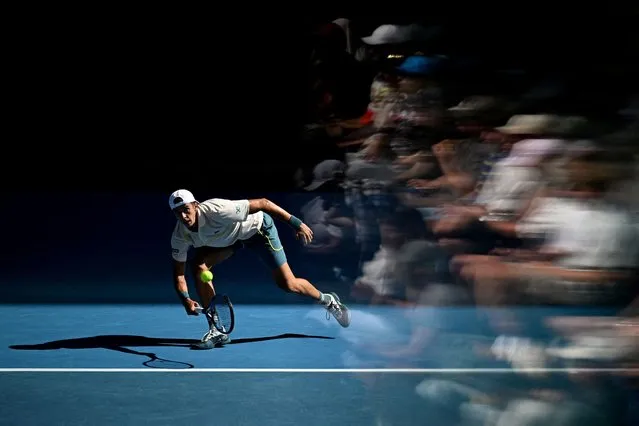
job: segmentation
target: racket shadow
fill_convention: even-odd
[[[184,362],[164,359],[151,352],[145,352],[131,349],[137,347],[190,347],[199,341],[194,339],[172,338],[157,338],[133,335],[102,335],[96,336],[68,339],[52,341],[38,344],[24,345],[13,345],[9,346],[10,349],[19,350],[48,350],[71,349],[103,349],[140,356],[147,358],[142,364],[148,367],[153,368],[187,369],[194,368],[194,365]]]

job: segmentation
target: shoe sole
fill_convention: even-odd
[[[345,328],[349,327],[351,320],[350,310],[346,305],[342,304],[339,297],[336,293],[332,292],[330,294],[334,297],[338,304],[339,304],[343,307],[343,311],[345,314],[347,319],[347,323],[345,325],[341,324],[338,320],[338,322],[343,328]]]
[[[214,344],[213,345],[212,340],[208,340],[204,342],[199,342],[195,344],[191,345],[191,349],[196,350],[208,350],[216,348],[222,347],[231,342],[230,336],[229,338],[223,341],[219,341]]]

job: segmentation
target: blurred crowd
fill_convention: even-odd
[[[376,333],[344,357],[346,366],[367,367],[366,356],[372,352],[388,361],[385,366],[415,366],[432,353],[447,354],[434,366],[468,368],[474,365],[469,356],[504,364],[523,372],[517,385],[494,376],[482,381],[470,374],[449,380],[439,376],[422,379],[414,387],[417,396],[454,413],[457,424],[508,425],[622,425],[639,424],[636,372],[639,362],[639,333],[637,271],[639,265],[637,160],[639,136],[639,98],[635,92],[621,96],[614,110],[593,114],[593,108],[565,101],[569,83],[558,79],[526,80],[524,70],[495,69],[490,78],[505,84],[484,84],[463,76],[469,60],[434,50],[430,41],[437,37],[438,29],[417,25],[382,24],[369,34],[355,34],[348,19],[339,19],[316,28],[309,58],[309,104],[305,134],[304,161],[295,177],[298,187],[313,194],[298,213],[313,230],[316,238],[305,255],[315,265],[323,265],[355,303],[402,307],[410,327],[410,338],[395,342],[388,332]],[[531,369],[551,367],[574,370],[559,383]],[[463,328],[464,344],[451,353],[445,347]],[[578,368],[615,369],[614,373],[578,373]],[[459,308],[472,308],[472,315],[460,321]],[[548,309],[531,319],[531,308]]]

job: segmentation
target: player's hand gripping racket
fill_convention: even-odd
[[[216,303],[216,298],[213,298],[208,308],[201,308],[203,307],[196,308],[197,311],[206,315],[208,319],[220,333],[229,334],[233,331],[235,319],[233,306],[228,296],[222,295],[222,302]]]

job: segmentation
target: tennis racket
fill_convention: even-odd
[[[221,302],[216,303],[216,298],[213,298],[208,308],[196,308],[197,311],[206,315],[210,322],[212,322],[217,330],[221,333],[229,335],[233,331],[235,322],[234,309],[231,301],[228,296],[224,295]]]

